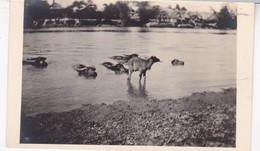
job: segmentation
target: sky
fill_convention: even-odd
[[[178,5],[179,3],[180,7],[184,7],[188,9],[189,11],[200,12],[210,12],[211,8],[212,8],[217,11],[219,11],[221,7],[224,3],[218,2],[184,2],[164,1],[166,0],[162,1],[162,0],[160,2],[157,0],[157,1],[153,3],[158,4],[163,7],[166,7],[170,5],[173,7],[175,7],[177,3]],[[103,4],[108,3],[114,3],[118,0],[92,0],[97,6],[100,11],[103,7]],[[60,4],[64,7],[66,7],[72,4],[75,0],[56,0],[54,1]],[[52,4],[53,0],[47,0],[49,4]],[[235,4],[230,4],[231,7],[234,8],[236,7]],[[81,0],[76,0],[79,1]]]

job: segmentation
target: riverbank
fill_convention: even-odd
[[[87,104],[77,109],[65,112],[42,113],[35,116],[27,116],[22,113],[21,120],[21,135],[20,139],[21,143],[35,143],[58,144],[91,144],[114,145],[153,145],[182,146],[203,146],[226,147],[235,147],[236,127],[236,89],[232,88],[217,92],[207,92],[195,93],[190,96],[177,99],[153,100],[117,101],[112,104]]]
[[[236,30],[228,30],[208,29],[204,29],[196,30],[179,28],[157,27],[151,27],[153,28],[147,27],[141,27],[143,28],[135,27],[115,27],[109,26],[107,27],[72,27],[74,28],[68,27],[62,27],[44,28],[28,29],[24,29],[23,33],[49,33],[74,32],[118,32],[122,33],[129,32],[140,32],[144,33],[151,32],[158,32],[162,33],[163,32],[181,33],[185,33],[204,34],[222,34],[222,35],[226,34],[230,34],[234,35],[236,34]],[[171,32],[170,30],[171,28]]]

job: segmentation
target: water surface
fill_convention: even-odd
[[[223,88],[236,87],[236,31],[220,30],[190,29],[158,28],[128,28],[101,27],[97,28],[62,28],[44,29],[39,32],[34,30],[24,34],[24,58],[43,56],[47,57],[48,67],[44,69],[38,69],[31,66],[23,66],[22,95],[22,111],[27,114],[32,114],[55,111],[64,111],[79,107],[83,104],[94,103],[111,103],[118,100],[153,99],[179,98],[189,95],[195,92],[208,91],[218,91]],[[108,61],[117,63],[107,57],[115,55],[129,54],[137,52],[141,58],[149,57],[153,55],[159,57],[161,62],[153,65],[151,70],[147,71],[147,78],[146,83],[139,84],[138,79],[138,73],[133,73],[131,82],[126,81],[127,75],[115,75],[112,71],[108,70],[101,65],[102,62]],[[80,77],[71,67],[74,63],[79,63],[87,65],[95,65],[98,75],[96,79],[87,79]],[[170,65],[173,59],[183,60],[186,65],[175,67]]]

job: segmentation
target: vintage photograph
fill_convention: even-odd
[[[125,1],[109,0],[103,1],[93,0],[24,0],[22,76],[20,132],[20,144],[74,144],[97,145],[168,146],[213,147],[236,147],[237,113],[237,3],[158,1]]]

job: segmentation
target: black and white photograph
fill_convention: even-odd
[[[214,2],[143,1],[91,0],[24,0],[23,28],[22,73],[19,140],[20,144],[59,144],[92,145],[143,146],[202,147],[236,148],[237,124],[237,20],[238,12],[236,3]]]

